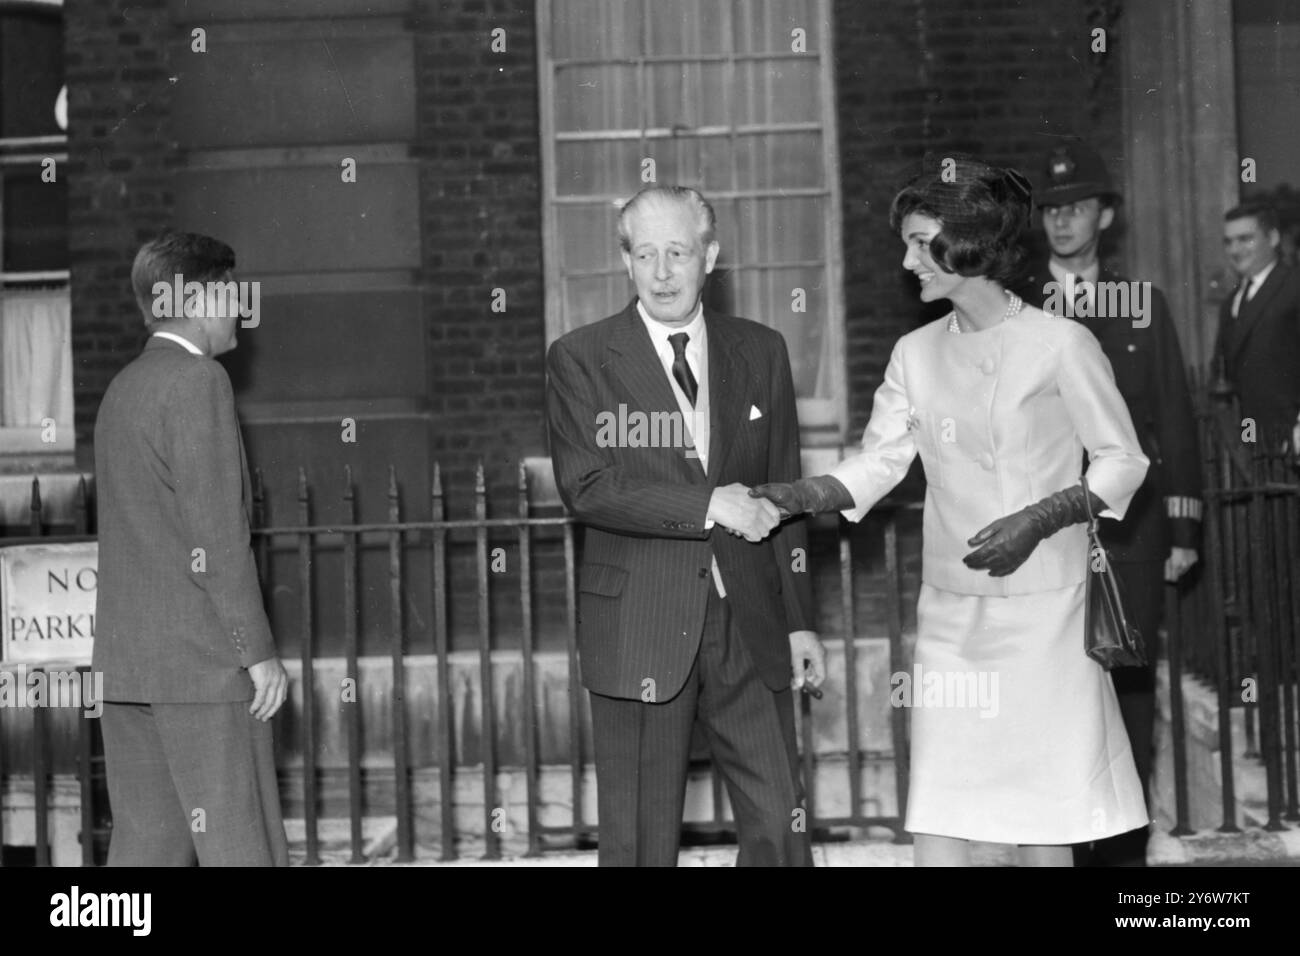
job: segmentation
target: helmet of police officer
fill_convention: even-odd
[[[1121,198],[1100,155],[1082,140],[1071,140],[1054,146],[1047,152],[1042,169],[1042,182],[1034,197],[1037,207],[1052,207],[1068,205],[1092,197],[1098,197],[1115,206]]]

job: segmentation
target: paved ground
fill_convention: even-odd
[[[1149,845],[1148,864],[1152,866],[1300,866],[1300,828],[1272,833],[1256,830],[1236,834],[1202,833],[1178,839],[1161,832],[1154,834]],[[462,859],[448,863],[441,862],[435,853],[417,847],[417,860],[407,864],[396,864],[390,836],[382,833],[372,842],[369,866],[447,866],[458,867],[507,866],[549,867],[554,866],[596,866],[596,852],[553,851],[535,859],[516,856],[497,861],[483,861],[481,847],[469,847],[462,851]],[[814,845],[814,862],[820,866],[912,867],[912,846],[883,840],[860,840]],[[678,863],[682,866],[733,866],[735,846],[724,845],[683,849]],[[975,844],[976,866],[1015,866],[1014,853],[1006,848],[985,844]],[[321,853],[324,865],[345,865],[348,861],[347,847],[332,840],[327,842]],[[295,864],[305,861],[303,844],[295,840],[290,851]]]

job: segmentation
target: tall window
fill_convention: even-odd
[[[707,294],[710,306],[760,321],[782,332],[789,348],[805,444],[838,444],[846,424],[839,189],[834,113],[829,0],[544,0],[538,5],[548,340],[619,310],[633,295],[614,240],[618,206],[649,180],[694,186],[710,199],[718,214],[721,255]]]
[[[62,17],[59,3],[0,3],[0,455],[66,453],[73,449],[73,413],[68,281],[65,102]]]

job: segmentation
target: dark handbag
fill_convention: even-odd
[[[1097,519],[1092,510],[1086,479],[1081,479],[1088,516],[1088,566],[1086,572],[1084,628],[1085,653],[1107,671],[1117,666],[1144,666],[1147,662],[1141,633],[1125,614],[1120,583],[1112,568],[1109,556],[1099,541]]]

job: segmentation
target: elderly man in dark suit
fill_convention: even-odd
[[[1215,354],[1215,369],[1221,369],[1239,397],[1241,417],[1254,420],[1258,440],[1268,435],[1289,434],[1293,450],[1300,454],[1300,270],[1279,260],[1280,237],[1276,213],[1266,203],[1247,202],[1225,213],[1224,243],[1227,256],[1241,280],[1233,293],[1221,304]]]
[[[104,674],[103,730],[113,825],[109,865],[286,865],[287,847],[279,801],[269,721],[285,700],[288,682],[270,634],[249,542],[250,483],[228,375],[213,358],[235,347],[239,316],[217,284],[229,281],[235,254],[225,243],[196,234],[169,233],[142,246],[132,268],[133,289],[151,335],[142,353],[116,376],[105,393],[94,432],[99,521],[99,577],[94,669]],[[201,294],[186,294],[184,314],[172,315],[172,282],[203,283]]]
[[[674,865],[677,860],[692,728],[699,719],[738,821],[739,865],[809,865],[811,861],[795,739],[792,690],[824,679],[824,653],[813,627],[810,583],[805,568],[806,530],[799,520],[782,525],[776,507],[747,493],[751,485],[800,477],[798,430],[788,354],[780,334],[755,322],[716,313],[702,305],[701,294],[718,255],[713,208],[692,188],[650,186],[625,204],[618,225],[622,256],[638,296],[623,311],[557,339],[548,353],[548,416],[554,469],[562,498],[586,530],[579,584],[579,644],[583,683],[591,691],[602,865]]]

